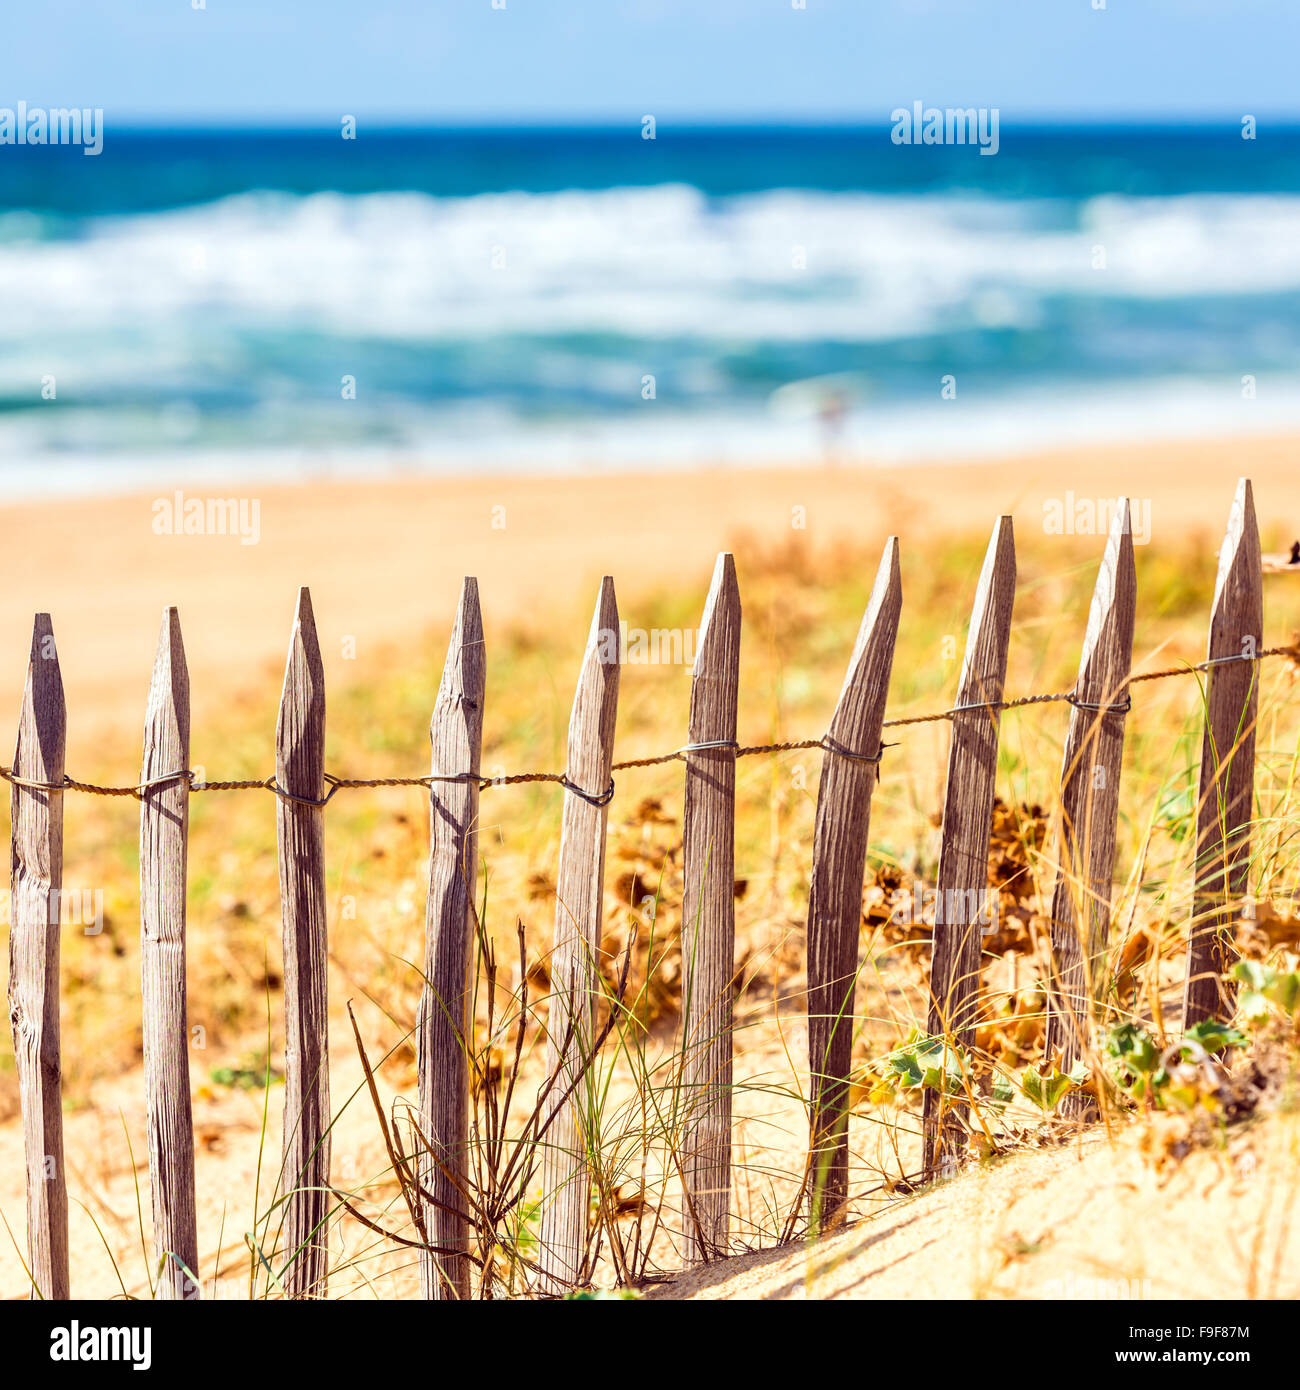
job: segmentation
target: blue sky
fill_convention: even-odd
[[[801,11],[789,0],[504,0],[504,10],[485,0],[207,0],[200,11],[193,0],[9,0],[0,65],[0,105],[99,106],[114,120],[276,123],[336,121],[341,114],[406,122],[634,121],[649,112],[664,120],[821,120],[885,122],[891,109],[919,99],[931,105],[997,106],[1003,119],[1300,116],[1295,66],[1300,46],[1300,0],[1105,0],[1105,10],[1094,0],[808,0]]]

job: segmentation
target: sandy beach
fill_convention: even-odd
[[[977,556],[996,514],[1011,513],[1028,557],[1021,576],[1030,644],[1047,651],[1046,622],[1073,654],[1085,613],[1070,608],[1068,632],[1033,592],[1052,537],[1064,531],[1071,547],[1059,570],[1085,569],[1089,589],[1104,539],[1091,531],[1089,506],[1128,494],[1143,534],[1154,578],[1145,612],[1157,614],[1180,557],[1194,556],[1207,583],[1238,477],[1251,477],[1266,550],[1285,550],[1300,531],[1300,437],[1067,451],[989,463],[870,470],[809,467],[583,477],[411,478],[188,493],[258,501],[258,536],[155,534],[155,495],[34,503],[5,508],[7,582],[0,594],[0,706],[18,710],[33,611],[52,612],[68,702],[68,771],[127,782],[134,774],[160,609],[180,606],[191,678],[195,748],[219,776],[235,750],[213,746],[228,706],[238,705],[238,728],[271,733],[296,587],[311,585],[331,692],[358,686],[366,723],[348,725],[339,766],[362,767],[361,730],[391,726],[411,643],[439,662],[462,574],[479,576],[488,644],[571,649],[601,573],[615,575],[623,619],[634,625],[656,596],[703,594],[719,548],[776,549],[800,533],[809,547],[869,554],[891,533],[902,537],[904,639],[916,650],[921,632],[925,573],[958,537]],[[1152,1294],[1253,1295],[1294,1290],[1296,1249],[1285,1226],[1261,1258],[1238,1259],[1219,1283],[1202,1279],[1195,1260],[1203,1189],[1224,1213],[1247,1209],[1251,1232],[1265,1231],[1264,1207],[1240,1206],[1236,1162],[1202,1154],[1167,1193],[1156,1169],[1127,1181],[1136,1150],[1092,1141],[1078,1153],[1020,1154],[1007,1167],[973,1175],[848,1231],[815,1259],[793,1246],[665,1286],[656,1296],[1074,1296],[1051,1283],[1092,1276],[1156,1281]],[[214,1067],[248,1067],[266,1033],[248,1009],[269,983],[257,967],[268,949],[274,975],[278,914],[269,817],[226,804],[196,850],[192,1006],[198,1018],[220,1020],[227,988],[241,1001],[194,1067],[203,1258],[228,1297],[242,1296],[242,1215],[229,1207],[257,1173],[262,1093],[216,1083]],[[87,1033],[86,1001],[113,987],[133,997],[138,975],[127,943],[106,963],[87,942],[69,938],[66,955],[66,1049],[70,1085],[85,1073],[88,1053],[119,1058],[69,1110],[67,1147],[76,1201],[72,1224],[79,1287],[111,1296],[121,1269],[132,1292],[142,1292],[134,1188],[147,1174],[135,1013],[104,1014]],[[374,862],[366,931],[338,922],[332,939],[331,1044],[339,1096],[361,1084],[344,1000],[358,998],[369,1046],[391,1046],[389,1001],[408,1008],[406,985],[378,987],[395,961],[415,956],[423,918],[424,824],[417,794],[398,820],[331,822],[333,863]],[[798,990],[806,825],[771,836],[771,868],[753,842],[742,858],[761,878],[743,905],[745,959],[773,958],[771,981]],[[113,943],[137,931],[130,803],[98,801],[69,832],[70,864],[86,883],[126,874],[112,899]],[[548,912],[534,898],[556,847],[544,820],[529,828],[515,799],[501,819],[512,839],[491,845],[495,892],[546,941]],[[937,740],[915,735],[880,798],[879,826],[898,837],[911,799],[926,812],[939,804]],[[824,610],[825,592],[782,588],[779,569],[747,619],[761,639]],[[385,1163],[373,1117],[352,1105],[335,1136],[342,1170],[360,1181]],[[1294,1152],[1294,1127],[1277,1121],[1255,1146],[1268,1183],[1250,1198],[1295,1203],[1285,1158]],[[0,1206],[22,1242],[21,1129],[15,1116],[0,1128]],[[745,1038],[740,1071],[805,1069],[796,1003],[788,1038]],[[1300,591],[1285,578],[1266,585],[1266,636],[1285,639],[1300,623]],[[1131,1259],[1126,1234],[1158,1190],[1170,1221]],[[1053,1212],[1105,1199],[1105,1227],[1055,1230]],[[629,722],[659,746],[668,739],[650,695],[629,699]],[[782,1123],[794,1139],[772,1162],[796,1171],[803,1113],[794,1103]],[[414,1067],[402,1060],[383,1080],[387,1095],[413,1091]],[[1180,655],[1190,657],[1204,640],[1201,618],[1180,624]],[[4,1258],[2,1292],[16,1296],[24,1285],[16,1261]],[[964,1233],[956,1262],[937,1239],[958,1224]],[[418,691],[408,733],[421,739],[426,695]],[[270,1152],[278,1154],[279,1092],[270,1101]],[[567,710],[569,673],[556,672],[553,704]],[[511,759],[538,760],[521,736],[510,743]],[[959,578],[955,622],[968,611],[968,582]],[[762,683],[751,673],[746,707],[762,705]],[[794,662],[790,685],[810,674]]]
[[[1285,436],[1063,451],[997,462],[864,470],[813,467],[571,477],[404,478],[267,488],[191,489],[184,496],[258,499],[258,543],[244,545],[237,535],[155,535],[154,495],[28,503],[3,508],[6,583],[0,593],[0,708],[18,709],[33,612],[52,613],[69,709],[69,766],[82,762],[91,742],[112,734],[126,736],[124,770],[133,763],[161,608],[179,605],[192,681],[195,728],[222,699],[265,688],[268,669],[281,667],[297,586],[311,585],[330,680],[347,680],[347,662],[329,660],[352,638],[359,663],[383,648],[445,632],[462,575],[479,577],[487,632],[523,616],[537,622],[549,603],[570,611],[607,571],[615,577],[624,617],[634,623],[637,598],[667,582],[695,576],[703,594],[716,552],[744,536],[777,544],[802,527],[812,548],[848,539],[874,547],[889,533],[902,536],[903,577],[953,534],[982,533],[998,513],[1010,512],[1023,533],[1043,531],[1051,508],[1124,494],[1149,505],[1151,544],[1178,547],[1197,535],[1217,547],[1237,476],[1252,477],[1266,550],[1300,536],[1300,438]],[[1270,618],[1273,627],[1295,621],[1294,613]]]

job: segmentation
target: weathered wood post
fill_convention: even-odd
[[[584,1081],[579,1078],[591,1059],[598,955],[601,949],[605,844],[620,671],[619,618],[612,578],[603,578],[571,711],[557,891],[548,1024],[547,1075],[557,1078],[547,1102],[550,1122],[543,1141],[539,1291],[556,1295],[586,1278],[590,1195]]]
[[[735,776],[741,610],[733,556],[725,552],[718,557],[699,634],[691,688],[683,822],[684,878],[682,918],[683,984],[683,1049],[682,1082],[685,1110],[681,1154],[685,1198],[683,1256],[688,1266],[727,1253],[729,1234],[732,1097],[732,1015],[735,968],[734,875]]]
[[[898,540],[892,536],[887,542],[827,736],[818,794],[807,927],[808,1028],[810,1069],[811,1211],[814,1223],[823,1229],[840,1221],[848,1190],[848,1103],[862,902],[872,794],[879,772],[880,739],[901,608]]]
[[[981,933],[988,920],[987,870],[1003,695],[1016,575],[1012,517],[1003,516],[996,522],[980,576],[954,709],[937,879],[928,1033],[966,1050],[972,1046],[981,966]],[[924,1094],[924,1159],[929,1174],[946,1169],[959,1158],[968,1107],[964,1095],[948,1096],[927,1088]]]
[[[422,1128],[434,1152],[420,1156],[421,1184],[436,1200],[424,1203],[424,1220],[430,1243],[443,1253],[421,1251],[422,1290],[426,1299],[470,1298],[471,1230],[465,1192],[468,1170],[468,1109],[473,996],[471,966],[476,921],[475,898],[481,750],[486,664],[477,580],[465,578],[430,727],[433,778],[430,788],[431,843],[426,924],[425,980],[418,1017],[418,1071]]]
[[[60,1300],[69,1298],[67,1194],[63,1144],[61,1087],[59,942],[63,849],[63,792],[66,727],[64,694],[50,615],[36,614],[12,771],[11,820],[11,913],[8,999],[23,1122],[26,1171],[28,1263],[34,1287],[32,1296]]]
[[[1258,653],[1263,647],[1262,563],[1251,481],[1239,480],[1220,556],[1207,651],[1206,714],[1200,766],[1196,851],[1196,881],[1184,1000],[1184,1030],[1208,1018],[1230,1022],[1236,1005],[1236,986],[1229,974],[1237,955],[1231,927],[1247,889],[1258,703]]]
[[[1120,785],[1136,606],[1136,581],[1129,501],[1125,498],[1117,509],[1093,593],[1064,750],[1057,866],[1051,909],[1051,932],[1054,967],[1048,993],[1047,1053],[1057,1054],[1061,1070],[1069,1070],[1083,1054],[1096,1004],[1104,988]],[[1092,1107],[1087,1094],[1071,1093],[1061,1102],[1062,1113],[1082,1119]]]
[[[293,1298],[325,1296],[328,1268],[326,1237],[331,1198],[329,1189],[330,1125],[327,994],[327,934],[323,838],[325,697],[323,668],[309,590],[301,588],[291,638],[276,733],[277,827],[282,913],[286,1038],[282,1179],[285,1194],[284,1251],[288,1261],[284,1276],[285,1288]]]
[[[190,690],[178,612],[172,606],[164,611],[145,719],[141,779],[140,850],[142,1021],[149,1160],[155,1258],[161,1263],[157,1293],[160,1298],[189,1299],[199,1298],[194,1149],[189,1072],[186,979],[186,894],[189,793]]]

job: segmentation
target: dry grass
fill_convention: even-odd
[[[683,1220],[674,1169],[680,1078],[681,771],[675,766],[622,773],[609,824],[605,983],[631,927],[637,932],[611,1039],[590,1072],[596,1276],[636,1280],[673,1267]],[[734,1233],[739,1247],[764,1248],[802,1229],[807,1072],[803,939],[819,755],[807,752],[741,761],[737,779],[737,954]],[[352,999],[384,1109],[415,1093],[413,1031],[420,986],[428,810],[419,791],[342,792],[329,807],[326,832],[336,1064],[347,1070],[351,1165],[338,1182],[364,1217],[407,1241],[417,1236],[356,1068],[338,1059],[350,1042],[343,1001]],[[265,1101],[273,1152],[278,1091],[262,1089],[283,1047],[273,803],[264,793],[195,796],[191,832],[189,975],[191,1023],[204,1030],[191,1064],[199,1111],[199,1188],[218,1159],[203,1138],[204,1105],[252,1116]],[[856,1217],[900,1200],[919,1159],[915,1108],[881,1089],[879,1062],[925,1022],[926,925],[899,925],[886,908],[899,888],[934,879],[947,726],[926,724],[898,731],[875,798],[858,993],[851,1179]],[[1143,1019],[1162,1039],[1175,1035],[1188,916],[1200,698],[1191,676],[1143,685],[1128,719],[1112,943],[1115,1016]],[[743,605],[741,743],[816,737],[827,725],[878,557],[847,546],[820,552],[798,542],[765,549],[735,538]],[[968,1082],[977,1096],[992,1073],[1042,1061],[1045,913],[1065,717],[1061,706],[1012,711],[1004,718],[990,878],[1004,909],[985,969],[985,1014]],[[69,797],[65,885],[103,890],[104,932],[64,934],[65,1093],[69,1109],[97,1110],[140,1061],[134,804]],[[541,1047],[524,1046],[507,1103],[519,1023],[542,1024],[560,818],[555,787],[489,788],[482,800],[486,948],[512,961],[522,923],[529,997],[521,1006],[518,977],[498,980],[494,1034],[479,1036],[477,1103],[498,1105],[497,1128],[522,1133],[542,1079]],[[484,770],[559,769],[586,614],[578,596],[567,613],[489,633]],[[904,536],[904,612],[889,714],[942,708],[954,686],[984,537],[936,542]],[[1283,907],[1250,926],[1254,954],[1294,964],[1290,903],[1300,887],[1296,774],[1300,720],[1292,668],[1276,660],[1263,666],[1252,892]],[[383,684],[347,684],[332,670],[327,765],[341,775],[407,774],[427,766],[427,723],[445,632],[391,652]],[[1101,541],[1023,536],[1007,692],[1066,688],[1071,684]],[[1188,534],[1177,552],[1139,549],[1135,669],[1202,658],[1218,538]],[[682,742],[690,680],[682,666],[628,666],[622,679],[618,756],[660,753]],[[226,708],[218,725],[195,729],[193,760],[215,778],[266,774],[279,675],[269,671],[263,695]],[[412,1253],[344,1215],[335,1291],[412,1292]],[[537,1190],[530,1176],[484,1253],[490,1292],[518,1292],[530,1266]],[[1023,1103],[998,1113],[985,1153],[1048,1143],[1042,1116]],[[626,619],[645,628],[693,628],[703,594],[668,590]],[[17,1108],[8,1038],[0,1050],[0,1119]],[[125,780],[133,757],[125,751],[77,774],[90,780]],[[243,1230],[269,1232],[266,1190],[254,1219],[230,1217]]]

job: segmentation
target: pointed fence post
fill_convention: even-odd
[[[691,688],[683,822],[684,860],[682,939],[684,983],[682,1088],[685,1108],[681,1154],[685,1198],[683,1256],[687,1266],[723,1255],[728,1249],[731,1175],[732,1077],[732,1018],[735,966],[734,875],[735,778],[741,609],[733,555],[723,552],[717,560],[699,634]]]
[[[972,1046],[981,966],[981,933],[988,920],[988,860],[1003,696],[1016,576],[1012,518],[1003,515],[995,525],[979,580],[954,710],[938,865],[928,1033],[966,1051]],[[928,1174],[947,1168],[959,1158],[968,1108],[964,1095],[948,1096],[927,1088],[924,1093],[924,1160]]]
[[[328,1066],[327,947],[323,837],[325,697],[323,668],[309,590],[301,588],[292,632],[276,731],[277,826],[282,912],[286,1038],[282,1181],[285,1198],[282,1253],[288,1260],[282,1280],[291,1298],[321,1297],[325,1295],[328,1266],[326,1238],[329,1212],[330,1107]]]
[[[1121,773],[1136,606],[1136,582],[1129,499],[1125,498],[1117,509],[1093,593],[1064,750],[1057,868],[1051,908],[1053,972],[1049,985],[1047,1056],[1058,1054],[1060,1069],[1068,1071],[1080,1058],[1088,1040],[1095,1004],[1104,990]],[[1062,1102],[1062,1113],[1083,1119],[1093,1108],[1089,1095],[1071,1092]]]
[[[1263,645],[1262,559],[1251,482],[1239,480],[1220,556],[1207,651],[1206,716],[1200,766],[1196,851],[1196,881],[1184,1000],[1184,1030],[1208,1019],[1230,1022],[1236,1006],[1236,985],[1228,975],[1237,957],[1231,926],[1247,889],[1254,779],[1255,733],[1258,710],[1258,653]]]
[[[18,1079],[25,1145],[29,1269],[34,1284],[32,1296],[63,1301],[69,1297],[67,1195],[63,1143],[61,1087],[59,939],[63,849],[63,791],[67,712],[50,615],[36,614],[12,772],[12,776],[37,785],[13,785],[11,799],[11,913],[8,999]]]
[[[421,1250],[422,1291],[427,1299],[468,1299],[471,1294],[471,1232],[467,1202],[469,1070],[472,1041],[472,1000],[471,961],[476,920],[475,898],[481,750],[486,664],[477,580],[465,578],[430,727],[433,777],[430,787],[431,844],[426,925],[425,979],[418,1020],[418,1065],[421,1124],[433,1151],[420,1157],[421,1184],[436,1201],[424,1203],[425,1230],[435,1251]]]
[[[172,606],[164,611],[145,719],[141,779],[140,854],[142,1021],[149,1161],[155,1257],[160,1269],[156,1294],[163,1299],[193,1299],[199,1297],[194,1150],[189,1071],[186,978],[186,884],[189,793],[190,690],[178,612]]]
[[[605,576],[598,597],[571,712],[559,865],[557,876],[555,930],[548,1023],[547,1076],[557,1078],[547,1101],[549,1125],[543,1138],[541,1235],[539,1257],[541,1293],[558,1294],[587,1278],[588,1223],[590,1186],[586,1144],[585,1068],[590,1064],[598,959],[601,948],[605,845],[620,671],[619,619],[613,581]]]
[[[892,536],[887,542],[827,736],[817,800],[807,932],[808,1024],[810,1071],[810,1206],[814,1224],[823,1229],[839,1222],[848,1193],[848,1101],[862,903],[872,795],[878,776],[881,732],[901,609],[898,540]]]

